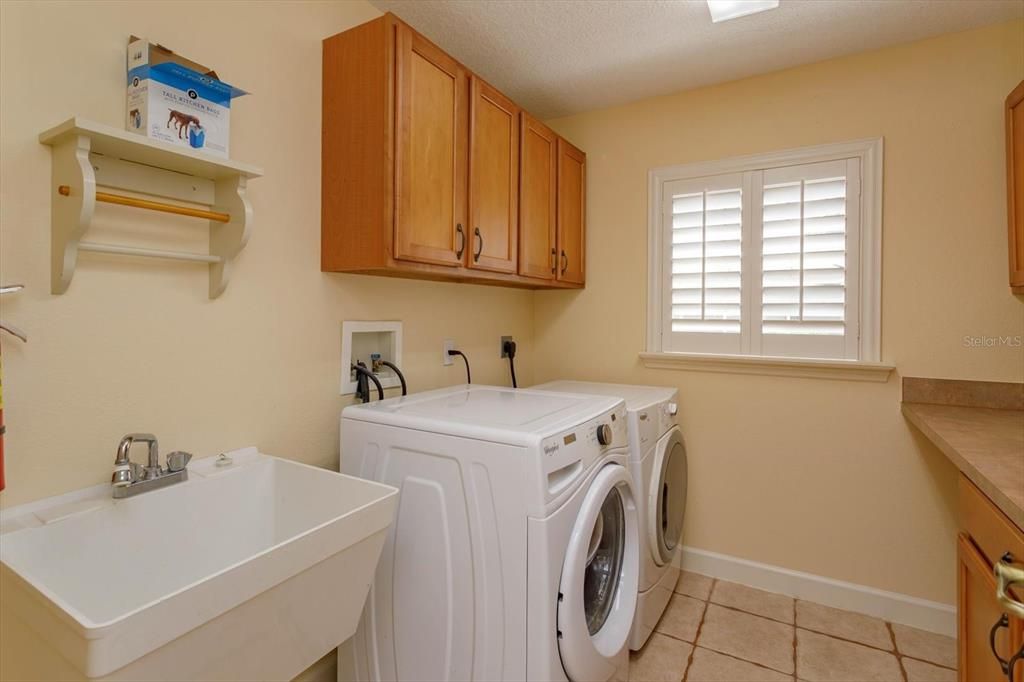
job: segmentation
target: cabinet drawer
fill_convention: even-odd
[[[1024,563],[1024,533],[999,510],[965,475],[961,474],[959,480],[960,529],[967,534],[980,549],[990,565],[996,563],[1007,551],[1012,554],[1016,563]]]
[[[1009,682],[999,663],[999,659],[1007,660],[1019,650],[1024,639],[1024,624],[1017,618],[1008,615],[1004,624],[998,625],[1006,613],[995,597],[996,583],[989,565],[966,535],[961,534],[958,539],[958,678],[960,682]],[[1013,682],[1021,682],[1021,672],[1024,668],[1022,664],[1014,667]]]

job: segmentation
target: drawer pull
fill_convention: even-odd
[[[1020,648],[1008,661],[1001,658],[996,649],[995,638],[999,629],[1008,627],[1009,621],[1006,614],[1002,614],[1000,618],[993,626],[990,631],[989,640],[991,650],[993,655],[999,664],[1001,671],[1006,675],[1009,682],[1014,682],[1014,670],[1016,665],[1019,661],[1024,660],[1024,643]]]
[[[1009,682],[1014,682],[1014,672],[1016,664],[1020,661],[1024,659],[1024,644],[1022,644],[1019,650],[1006,663],[1006,674]]]
[[[994,573],[996,580],[996,598],[1000,605],[1008,612],[1018,618],[1024,619],[1024,604],[1012,598],[1008,590],[1011,585],[1020,584],[1024,587],[1024,568],[1011,565],[1012,555],[1008,552],[994,565]]]
[[[1002,614],[1000,618],[992,627],[990,631],[989,638],[990,648],[993,655],[999,664],[1003,674],[1007,674],[1010,669],[1010,662],[1002,658],[997,651],[995,641],[998,630],[1008,627],[1009,622],[1006,614]]]

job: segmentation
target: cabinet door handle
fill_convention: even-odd
[[[457,259],[461,260],[464,252],[466,243],[466,239],[464,231],[461,223],[458,223],[456,229],[457,234],[459,238],[459,243],[456,254],[457,255]]]
[[[1014,670],[1016,665],[1020,660],[1024,660],[1024,643],[1020,648],[1011,658],[1007,660],[1002,658],[997,651],[995,642],[996,636],[999,630],[1008,627],[1009,623],[1008,617],[1004,612],[990,630],[989,639],[991,652],[998,663],[1002,672],[1007,676],[1008,682],[1014,682]]]
[[[562,250],[561,253],[562,265],[561,270],[561,274],[565,274],[567,270],[568,266],[568,259],[565,250]]]
[[[483,238],[479,227],[474,229],[474,234],[478,241],[478,247],[476,251],[473,256],[475,262],[479,261],[483,248]]]
[[[989,637],[990,648],[993,655],[999,664],[1002,671],[1005,675],[1009,669],[1009,662],[1000,656],[996,648],[996,636],[999,630],[1003,628],[1007,628],[1009,623],[1008,618],[1006,614],[1002,614],[990,630]]]
[[[1011,564],[1013,557],[1011,553],[1006,552],[1000,560],[996,562],[993,570],[996,580],[996,598],[1000,605],[1008,612],[1019,618],[1024,619],[1024,603],[1015,600],[1009,593],[1009,586],[1016,584],[1024,585],[1024,569]]]
[[[1024,659],[1024,644],[1022,644],[1020,648],[1006,663],[1006,674],[1009,682],[1014,682],[1014,673],[1016,664],[1020,661]]]
[[[551,248],[551,272],[553,275],[557,273],[557,252],[555,248]]]

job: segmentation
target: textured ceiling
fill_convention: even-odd
[[[1024,16],[1024,0],[782,0],[779,9],[712,25],[705,0],[370,0],[380,10],[393,12],[540,118],[550,118],[768,72],[843,55]]]

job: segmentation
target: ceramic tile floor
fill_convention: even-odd
[[[861,615],[690,573],[683,572],[663,617],[642,651],[631,654],[630,682],[956,682],[956,648],[954,639]]]

